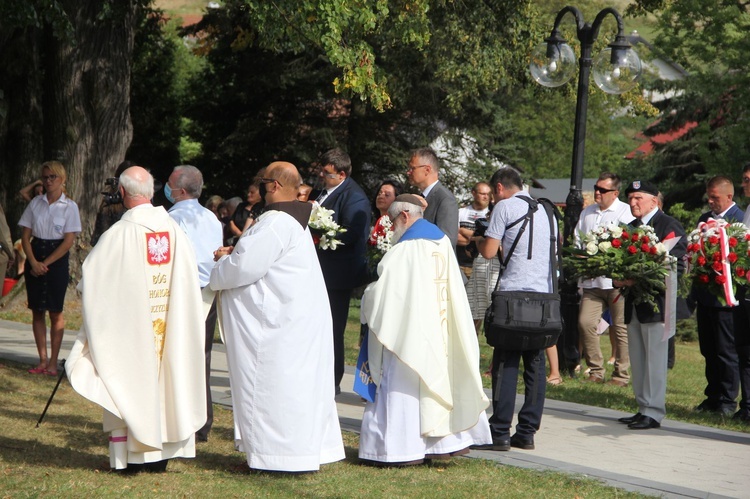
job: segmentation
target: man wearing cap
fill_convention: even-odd
[[[665,333],[665,292],[661,292],[656,298],[658,310],[654,311],[648,303],[634,304],[632,296],[627,298],[625,304],[625,322],[628,326],[628,340],[631,365],[631,381],[639,410],[635,415],[617,420],[634,430],[644,430],[659,427],[666,413],[665,403],[667,376],[668,342]],[[679,238],[677,243],[669,253],[677,259],[677,270],[680,275],[684,267],[683,257],[686,252],[686,235],[680,223],[659,209],[657,199],[659,192],[655,185],[646,180],[635,180],[627,187],[626,192],[632,215],[637,219],[632,222],[634,226],[647,225],[651,226],[659,240],[663,241],[669,237]],[[671,307],[677,307],[676,318],[681,319],[690,317],[684,300],[677,300]],[[615,287],[631,286],[633,281],[612,281]]]
[[[394,229],[392,249],[384,256],[378,268],[379,279],[368,287],[362,299],[362,316],[369,326],[367,341],[369,368],[376,389],[374,401],[366,404],[361,426],[359,457],[367,462],[388,465],[420,464],[426,458],[437,458],[466,453],[471,445],[487,445],[492,441],[485,410],[489,402],[483,391],[479,371],[479,348],[461,274],[450,239],[436,226],[423,218],[422,198],[411,194],[404,194],[397,197],[388,210]]]

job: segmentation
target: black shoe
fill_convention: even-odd
[[[510,440],[510,445],[513,447],[522,449],[527,450],[534,450],[535,448],[533,437],[523,437],[515,433]]]
[[[707,400],[704,400],[704,401],[694,408],[694,411],[699,413],[704,412],[717,412],[718,409],[716,405],[712,403]]]
[[[737,421],[750,422],[750,411],[745,411],[741,409],[740,408],[732,417],[732,419]]]
[[[339,385],[338,384],[335,388],[335,395],[337,395],[341,394],[341,389]]]
[[[732,417],[735,412],[735,406],[722,406],[724,407],[719,407],[716,411],[716,413],[720,414],[721,416],[728,417]]]
[[[617,421],[620,423],[627,424],[631,424],[639,420],[642,416],[643,415],[639,412],[632,416],[619,418]]]
[[[643,430],[647,429],[658,428],[661,426],[659,422],[652,418],[648,416],[641,416],[641,418],[628,425],[628,428],[634,430]]]
[[[481,450],[504,451],[509,451],[511,446],[511,442],[509,438],[493,438],[493,444],[488,444],[474,445],[470,446],[470,449],[475,450]]]

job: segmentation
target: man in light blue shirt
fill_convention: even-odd
[[[211,271],[214,265],[214,251],[223,245],[223,232],[221,223],[212,211],[202,206],[198,200],[202,192],[203,180],[202,173],[194,166],[185,165],[175,167],[164,188],[167,199],[174,204],[167,212],[175,220],[187,235],[192,245],[198,266],[199,281],[202,289],[208,285]],[[205,343],[207,416],[206,424],[196,434],[196,441],[207,441],[213,420],[213,414],[210,389],[210,365],[214,331],[216,323],[216,307],[214,302],[206,319],[205,328],[206,332]]]
[[[526,229],[519,237],[523,223],[518,223],[529,212],[530,206],[522,197],[530,198],[529,193],[525,190],[519,172],[507,166],[495,172],[490,182],[496,204],[492,212],[485,240],[477,244],[482,256],[488,259],[496,258],[499,250],[508,252],[518,237],[515,248],[500,281],[500,289],[512,291],[552,292],[553,286],[550,263],[550,223],[545,209],[538,209],[534,212]],[[493,443],[486,448],[499,451],[508,451],[512,447],[530,450],[535,448],[534,437],[540,426],[546,393],[546,377],[544,349],[516,351],[495,348],[492,361],[493,415],[489,420]],[[519,413],[515,434],[511,437],[510,433],[515,404],[520,359],[523,359],[525,391],[524,403]]]

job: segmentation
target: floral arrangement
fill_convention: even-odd
[[[312,232],[314,244],[319,248],[323,250],[334,250],[339,246],[344,244],[337,237],[347,230],[340,226],[333,218],[334,211],[325,208],[317,204],[312,210],[308,224]]]
[[[622,288],[621,293],[627,297],[632,297],[635,304],[647,303],[657,310],[655,297],[666,290],[665,278],[677,260],[667,253],[680,238],[668,237],[669,241],[660,242],[651,226],[645,225],[637,227],[610,224],[601,226],[580,237],[580,247],[564,248],[568,254],[564,260],[566,270],[572,278],[593,278],[604,276],[619,281],[632,280],[634,284]]]
[[[386,215],[380,217],[376,222],[372,232],[368,241],[367,251],[368,265],[368,271],[371,277],[377,278],[377,267],[385,253],[391,249],[391,242],[393,234],[393,227],[389,217]]]
[[[689,234],[687,247],[688,263],[686,275],[691,284],[705,288],[717,297],[723,305],[737,305],[735,295],[738,285],[748,285],[748,273],[750,273],[750,231],[743,223],[729,223],[723,220],[712,220],[699,224],[698,228]]]

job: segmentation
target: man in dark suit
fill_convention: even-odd
[[[439,170],[439,160],[435,152],[429,148],[421,148],[412,152],[407,170],[407,175],[409,182],[420,190],[421,194],[425,197],[428,204],[424,212],[424,219],[438,226],[449,238],[455,250],[458,237],[458,204],[453,193],[438,180]]]
[[[665,336],[665,293],[663,292],[656,297],[657,311],[653,310],[650,304],[644,303],[635,305],[632,297],[628,297],[625,304],[625,322],[628,326],[628,340],[631,365],[631,381],[639,410],[635,415],[618,419],[619,422],[627,424],[630,429],[639,430],[658,428],[666,413],[665,401],[667,376],[668,342]],[[686,253],[687,237],[680,223],[659,209],[657,204],[658,188],[648,181],[635,180],[625,189],[632,215],[637,219],[631,224],[635,226],[646,225],[653,227],[656,235],[661,242],[671,235],[680,239],[669,253],[677,259],[677,270],[680,275],[684,267],[683,257]],[[676,319],[688,318],[690,314],[684,301],[677,299]],[[613,285],[617,287],[632,285],[630,281],[613,281]]]
[[[741,305],[733,308],[734,317],[735,337],[735,345],[738,356],[740,387],[740,399],[738,411],[734,414],[733,419],[750,424],[750,293],[745,285],[738,288],[737,298]],[[750,161],[743,166],[742,177],[742,185],[744,196],[750,199]],[[746,226],[750,226],[750,209],[747,209],[743,221]]]
[[[707,384],[704,392],[706,399],[694,409],[699,412],[715,412],[728,416],[732,415],[736,407],[735,400],[739,391],[739,381],[738,358],[736,351],[732,308],[721,304],[715,296],[706,289],[695,286],[692,292],[697,304],[697,325],[700,350],[705,359],[705,373]],[[734,189],[732,180],[724,176],[715,176],[708,181],[706,190],[709,206],[711,210],[701,215],[698,222],[705,222],[711,219],[723,219],[730,223],[743,221],[744,213],[733,201]]]
[[[338,238],[343,244],[335,249],[316,249],[326,284],[332,314],[335,364],[334,369],[336,394],[340,393],[340,383],[344,373],[344,335],[347,322],[350,298],[353,289],[365,283],[367,277],[366,252],[366,242],[369,236],[371,212],[369,202],[365,193],[359,185],[351,179],[352,164],[349,155],[340,149],[333,149],[326,152],[320,160],[320,175],[323,180],[324,187],[314,199],[323,207],[334,211],[333,218],[339,225],[346,229]]]

